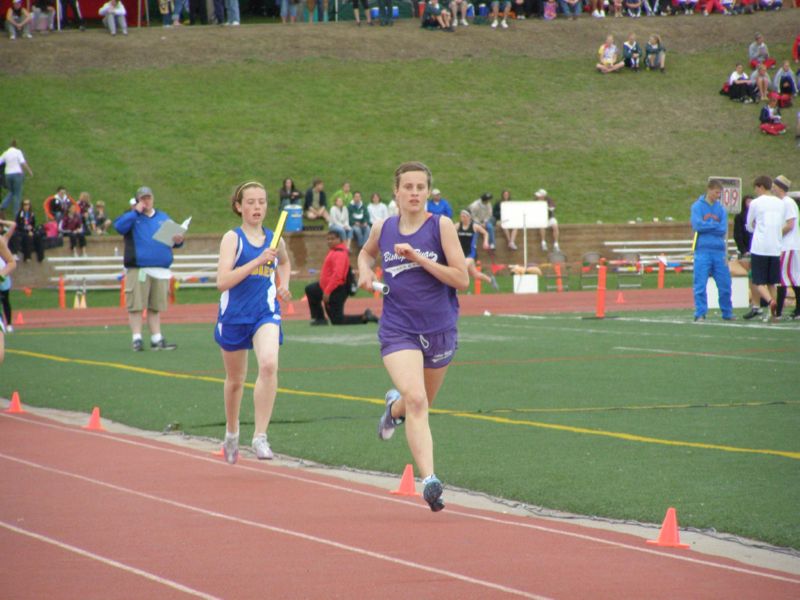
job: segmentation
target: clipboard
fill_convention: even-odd
[[[192,217],[190,216],[180,225],[171,220],[164,221],[161,225],[157,232],[153,235],[153,239],[166,245],[172,247],[174,244],[173,237],[177,235],[184,235],[188,230]]]

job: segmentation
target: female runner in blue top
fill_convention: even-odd
[[[253,449],[258,459],[272,459],[273,455],[266,434],[273,409],[277,386],[278,353],[281,340],[281,318],[278,298],[287,302],[291,297],[288,287],[290,276],[290,264],[284,241],[280,240],[277,249],[270,248],[274,233],[262,225],[267,212],[267,192],[262,184],[253,181],[239,185],[231,200],[232,210],[243,218],[241,226],[226,233],[221,241],[217,274],[217,287],[222,292],[214,335],[221,349],[226,375],[224,386],[224,395],[226,418],[226,433],[223,448],[226,461],[233,465],[238,459],[239,415],[247,366],[249,349],[254,349],[259,368],[253,395],[255,419]],[[276,284],[276,271],[280,283]]]

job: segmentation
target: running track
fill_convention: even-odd
[[[678,598],[797,599],[800,595],[800,577],[687,551],[648,547],[640,538],[536,518],[502,515],[448,504],[446,510],[434,515],[420,499],[396,497],[381,489],[245,457],[234,467],[206,452],[115,433],[92,432],[30,414],[0,414],[0,598],[139,598],[403,599],[584,598]]]

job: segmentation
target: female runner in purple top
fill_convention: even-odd
[[[385,297],[379,332],[383,362],[396,388],[387,392],[385,413],[379,421],[379,438],[386,441],[393,435],[395,427],[405,421],[407,440],[424,485],[423,496],[435,513],[443,508],[441,481],[434,474],[433,443],[427,414],[442,383],[457,346],[458,303],[455,290],[465,290],[469,285],[466,263],[454,225],[449,219],[427,213],[425,206],[431,191],[432,177],[429,169],[421,162],[407,162],[395,170],[394,190],[400,214],[373,225],[369,238],[359,254],[359,286],[371,291],[375,275],[372,269],[379,257],[391,292]]]

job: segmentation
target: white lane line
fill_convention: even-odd
[[[196,597],[208,600],[220,600],[220,598],[194,589],[174,581],[117,561],[88,551],[44,535],[20,528],[4,521],[0,521],[0,526],[15,533],[33,538],[40,541],[121,570],[133,574]]]
[[[230,515],[128,488],[78,474],[53,468],[33,462],[0,453],[0,458],[57,475],[70,478],[163,504],[218,519],[264,530],[335,548],[358,555],[368,557],[446,577],[501,592],[534,600],[552,600],[546,597],[450,571],[395,557],[321,537]]]
[[[622,346],[614,346],[612,350],[643,352],[653,353],[667,355],[679,355],[696,357],[711,358],[729,360],[739,360],[749,362],[761,362],[796,365],[796,362],[756,357],[748,355],[718,354],[703,352],[696,352],[651,348],[628,347]]]
[[[546,526],[506,520],[488,516],[470,513],[448,508],[446,513],[455,514],[467,518],[550,533],[590,541],[645,554],[654,554],[663,558],[687,562],[796,584],[800,585],[800,580],[776,575],[747,568],[742,568],[660,551],[588,535],[569,532]],[[139,441],[116,437],[112,434],[102,434],[60,424],[34,421],[10,414],[0,412],[0,417],[5,417],[34,425],[53,428],[80,435],[97,436],[112,441],[131,445],[159,452],[165,452],[213,464],[218,467],[228,469],[233,468],[220,459],[208,457],[180,450],[147,444]],[[341,485],[320,481],[271,469],[257,468],[239,464],[236,469],[245,469],[261,475],[281,478],[352,494],[365,496],[383,502],[398,503],[410,508],[429,510],[423,503],[411,502],[394,497],[362,491]]]

